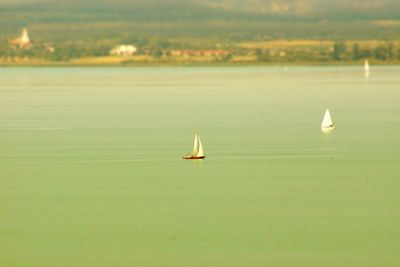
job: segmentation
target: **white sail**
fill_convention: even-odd
[[[199,148],[199,143],[198,132],[196,132],[194,143],[193,151],[192,155],[193,153],[193,156],[196,156],[198,154]]]
[[[198,147],[198,151],[197,156],[199,157],[203,157],[204,155],[204,154],[201,142],[199,135],[197,135],[198,137],[198,145],[199,143]]]
[[[365,73],[369,73],[370,72],[370,68],[369,64],[368,59],[365,59],[364,65],[364,69]]]
[[[326,111],[322,122],[321,125],[322,128],[330,128],[334,125],[333,124],[329,110],[327,109]]]
[[[193,152],[192,155],[197,157],[201,157],[205,155],[204,154],[200,138],[198,131],[197,131],[195,136]]]

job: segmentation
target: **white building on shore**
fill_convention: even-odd
[[[129,56],[133,55],[137,53],[137,47],[136,47],[132,45],[119,45],[110,51],[111,56],[112,55],[119,56]]]

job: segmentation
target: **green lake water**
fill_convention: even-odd
[[[371,76],[366,80],[361,67],[332,67],[106,68],[0,68],[0,267],[107,267],[111,266],[158,267],[261,267],[269,266],[324,267],[349,266],[353,267],[400,266],[400,66],[372,67]],[[200,161],[185,161],[180,158],[192,149],[195,128],[199,128],[207,159]],[[320,124],[326,108],[330,110],[337,129],[329,135],[320,132]]]

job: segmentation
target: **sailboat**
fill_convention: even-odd
[[[321,124],[321,130],[324,131],[329,131],[335,129],[336,127],[333,123],[331,117],[329,110],[330,109],[327,109],[324,116],[323,120]]]
[[[201,159],[205,158],[205,157],[202,146],[198,130],[196,130],[195,138],[194,143],[193,151],[192,154],[190,154],[183,156],[183,159]]]
[[[365,59],[364,64],[364,75],[366,78],[369,77],[370,73],[370,68],[369,64],[368,59]]]

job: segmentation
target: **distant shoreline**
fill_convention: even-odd
[[[118,63],[96,63],[81,61],[79,63],[73,62],[34,62],[27,61],[23,62],[0,62],[0,68],[15,67],[248,67],[255,66],[253,67],[274,66],[345,66],[358,66],[362,65],[362,61],[340,61],[336,62],[332,61],[328,62],[303,61],[295,62],[183,62],[178,63],[168,62],[140,62]],[[400,65],[400,61],[372,61],[371,64],[376,65],[383,66]]]
[[[207,48],[207,44],[212,41],[204,40],[204,44],[200,45],[193,41],[189,42],[185,40],[178,42],[181,46],[190,48],[174,48],[178,44],[174,45],[165,40],[170,46],[163,48],[164,43],[160,41],[152,46],[132,46],[132,51],[113,53],[116,49],[109,51],[111,44],[100,48],[88,43],[78,45],[69,44],[46,48],[36,44],[26,48],[10,47],[2,53],[0,48],[0,66],[29,66],[33,67],[40,66],[55,67],[60,66],[64,67],[87,66],[93,67],[98,66],[123,66],[127,67],[134,66],[138,67],[165,66],[177,67],[200,66],[292,66],[296,65],[321,66],[363,65],[367,58],[372,65],[400,65],[400,59],[399,40],[384,41],[380,40],[347,40],[339,41],[322,39],[318,40],[299,39],[293,40],[278,39],[266,41],[254,41],[227,43],[221,48]],[[122,44],[118,49],[127,48]]]

